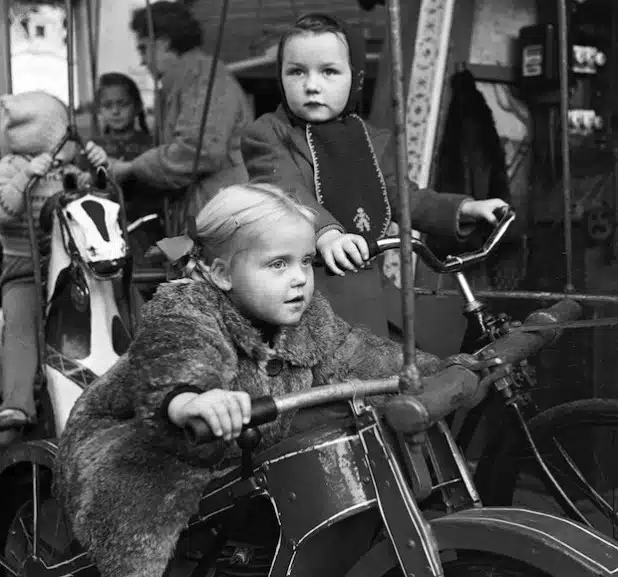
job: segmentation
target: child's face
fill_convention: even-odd
[[[239,253],[233,258],[229,269],[230,297],[244,314],[249,318],[279,326],[298,325],[313,296],[314,282],[312,263],[315,253],[315,236],[314,227],[308,222],[300,217],[289,216],[284,218],[258,236],[252,243],[250,248]]]
[[[346,106],[349,97],[352,77],[347,41],[342,35],[333,33],[308,33],[291,37],[284,45],[282,63],[282,82],[287,103],[291,111],[301,119],[311,122],[322,122],[330,120],[340,115]]]
[[[135,118],[137,112],[133,101],[124,86],[111,86],[102,88],[100,102],[100,114],[104,125],[108,127],[113,132],[122,132],[133,127]]]

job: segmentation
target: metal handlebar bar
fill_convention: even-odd
[[[399,391],[399,378],[396,376],[385,379],[365,380],[366,381],[355,380],[318,387],[299,392],[282,395],[277,397],[267,396],[252,399],[251,418],[248,428],[255,427],[275,420],[278,416],[301,409],[312,407],[339,401],[344,401],[376,395],[395,393]],[[202,444],[216,439],[206,422],[198,418],[194,418],[189,420],[185,428],[185,435],[191,444]]]
[[[498,224],[482,247],[478,250],[456,256],[450,256],[444,261],[439,260],[424,242],[419,239],[412,238],[412,250],[434,271],[440,273],[454,273],[459,272],[472,265],[484,261],[491,254],[501,240],[516,217],[515,211],[510,207],[506,207],[497,215],[500,219]],[[369,244],[370,259],[388,250],[399,249],[401,245],[401,239],[397,237],[388,237]]]

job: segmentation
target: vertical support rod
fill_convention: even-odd
[[[76,125],[75,110],[75,87],[74,76],[75,68],[74,33],[74,21],[73,0],[65,0],[65,6],[67,26],[67,38],[68,90],[68,102],[69,126],[73,131]]]
[[[192,170],[192,188],[197,185],[199,178],[199,164],[201,153],[203,146],[203,141],[213,94],[216,77],[217,68],[220,60],[220,56],[229,6],[229,0],[222,0],[218,31],[211,64],[209,80],[204,100],[195,155]]]
[[[149,41],[149,59],[151,64],[154,86],[155,129],[153,132],[153,143],[155,147],[160,145],[162,141],[162,114],[159,89],[159,74],[156,59],[156,37],[152,12],[152,5],[150,0],[146,0],[147,25]],[[164,231],[166,238],[181,231],[176,231],[172,232],[169,197],[167,193],[163,193],[162,206],[164,225]],[[166,276],[169,278],[171,271],[168,263],[165,264]]]
[[[12,64],[11,60],[12,56],[11,51],[11,0],[0,0],[2,10],[2,14],[0,16],[2,19],[2,24],[0,24],[0,30],[3,30],[3,67],[3,71],[5,75],[5,87],[7,93],[12,93]]]
[[[604,120],[605,126],[609,137],[608,139],[612,144],[613,169],[612,180],[613,189],[612,200],[612,209],[614,217],[614,230],[611,239],[611,248],[610,252],[612,261],[616,260],[618,253],[618,238],[616,226],[618,223],[618,145],[615,140],[616,135],[612,125],[612,118],[614,114],[615,106],[613,99],[609,109],[605,111]],[[618,64],[617,60],[618,50],[618,6],[613,1],[611,16],[612,24],[611,28],[610,71],[610,94],[615,96],[618,95],[618,82],[615,75],[618,74]]]
[[[568,126],[569,92],[569,68],[568,23],[567,0],[558,0],[559,53],[560,57],[560,111],[562,162],[562,175],[564,208],[564,236],[566,277],[565,292],[574,292],[573,277],[573,254],[571,208],[571,185],[570,152]]]
[[[95,24],[95,17],[93,14],[92,0],[85,0],[86,4],[86,17],[88,30],[87,33],[89,51],[90,71],[93,97],[96,97],[98,73],[98,44],[96,43],[94,27],[99,25],[99,21],[98,16]],[[95,103],[93,98],[91,113],[91,119],[93,132],[94,136],[99,134],[99,130],[97,113]]]
[[[420,378],[415,364],[416,354],[414,327],[414,269],[413,262],[410,195],[407,177],[407,151],[405,127],[405,102],[404,95],[400,11],[399,0],[387,0],[392,81],[391,85],[394,116],[394,130],[396,141],[396,170],[400,201],[400,225],[401,247],[400,251],[401,263],[401,283],[404,343],[404,365],[401,377],[401,387],[415,391],[420,390]]]
[[[150,0],[146,0],[147,21],[147,25],[149,44],[148,48],[149,52],[149,60],[151,64],[151,72],[153,76],[154,88],[154,101],[155,123],[155,129],[153,132],[153,146],[159,146],[161,143],[161,133],[162,129],[161,112],[159,88],[159,76],[156,58],[156,38],[152,13],[152,6]]]

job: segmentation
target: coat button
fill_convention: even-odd
[[[269,377],[273,377],[279,375],[283,369],[284,364],[282,359],[277,358],[273,358],[268,361],[266,365],[266,371]]]

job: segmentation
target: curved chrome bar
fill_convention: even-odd
[[[509,208],[501,219],[499,223],[485,243],[479,250],[455,256],[450,256],[444,261],[439,260],[424,242],[417,238],[412,238],[412,250],[434,271],[440,273],[454,273],[459,272],[471,265],[484,261],[494,250],[506,233],[516,216],[515,211]],[[379,240],[370,247],[370,256],[374,257],[388,250],[399,249],[401,245],[399,237],[390,237]]]
[[[336,401],[351,400],[368,396],[389,394],[399,392],[399,376],[384,379],[364,380],[354,380],[317,387],[303,391],[281,395],[273,398],[279,415],[302,409]]]

